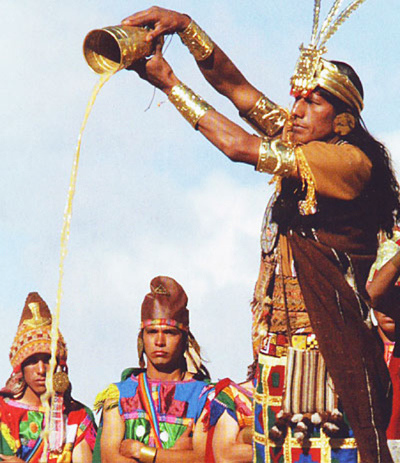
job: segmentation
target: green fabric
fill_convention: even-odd
[[[43,413],[34,411],[28,411],[28,421],[21,421],[20,426],[20,437],[21,441],[38,440],[40,436],[42,424],[43,417]],[[32,428],[36,429],[34,432]],[[37,426],[31,426],[32,424]]]
[[[92,459],[92,463],[101,463],[101,449],[100,442],[103,429],[102,425],[100,425],[98,429],[97,434],[95,445],[93,452]]]
[[[151,428],[150,423],[146,418],[136,418],[136,419],[125,420],[125,439],[134,439],[148,445],[150,432]],[[163,448],[166,449],[173,447],[177,441],[186,430],[186,426],[182,424],[159,422],[160,429],[160,433],[166,432],[168,435],[168,441],[163,443]]]
[[[9,446],[7,442],[4,438],[3,435],[0,434],[0,452],[1,454],[9,456],[14,455],[14,453],[10,447]]]

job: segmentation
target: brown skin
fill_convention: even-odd
[[[367,290],[371,300],[371,306],[378,311],[397,321],[400,316],[400,288],[394,285],[400,277],[400,251],[395,256],[386,263],[375,275],[372,282],[367,285]]]
[[[384,314],[374,309],[374,315],[377,320],[378,324],[378,331],[381,338],[384,342],[390,341],[393,342],[395,341],[395,321],[391,318]]]
[[[49,368],[50,354],[44,353],[39,353],[31,356],[23,362],[22,369],[24,379],[26,383],[26,388],[22,397],[18,402],[35,407],[39,407],[41,404],[40,396],[46,392],[46,383],[45,385],[46,374]],[[92,460],[92,452],[87,442],[83,439],[74,449],[72,455],[72,463],[90,463]],[[9,463],[19,463],[24,461],[14,456],[7,456],[0,454],[1,459]]]
[[[157,379],[162,381],[169,380],[181,380],[183,372],[180,367],[180,361],[183,355],[185,348],[183,335],[182,331],[174,327],[168,326],[150,326],[143,329],[143,339],[144,349],[147,359],[147,374],[150,379]]]
[[[260,137],[250,134],[215,110],[209,110],[199,121],[197,128],[204,136],[234,162],[241,162],[256,166],[258,161],[260,142]],[[262,94],[250,84],[232,62],[219,47],[215,46],[213,53],[209,58],[201,62],[197,62],[200,70],[209,83],[220,93],[227,97],[234,104],[241,114],[247,113],[254,105]],[[291,112],[294,118],[293,142],[302,144],[317,140],[335,143],[338,139],[333,130],[333,120],[336,114],[334,108],[316,90],[307,98],[298,97]],[[146,10],[135,14],[125,19],[122,24],[134,26],[150,25],[155,29],[147,35],[147,40],[156,40],[164,34],[169,34],[185,30],[191,19],[186,15],[156,7]],[[145,62],[137,63],[131,68],[137,72],[141,78],[147,81],[168,95],[173,87],[180,82],[170,66],[162,56],[161,45],[157,44],[154,56]]]
[[[23,375],[27,386],[23,395],[19,402],[30,405],[36,406],[40,406],[41,404],[40,396],[47,391],[45,382],[50,360],[50,354],[42,353],[38,353],[30,357],[23,363],[22,368]]]
[[[150,326],[143,329],[143,341],[147,362],[147,374],[150,379],[166,381],[192,380],[192,375],[182,370],[182,358],[185,348],[183,333],[179,329],[169,326]],[[139,460],[140,450],[145,445],[133,439],[124,439],[125,433],[125,424],[117,408],[107,410],[108,403],[106,401],[103,416],[103,431],[101,439],[102,463],[125,463]],[[197,426],[191,424],[172,449],[165,450],[160,448],[157,453],[157,463],[174,462],[191,463],[204,462],[206,435],[201,424]],[[199,422],[203,419],[201,415]]]

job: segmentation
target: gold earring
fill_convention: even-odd
[[[334,118],[333,125],[333,129],[336,134],[341,136],[345,136],[349,134],[355,127],[356,121],[354,115],[348,112],[343,113],[339,114]]]

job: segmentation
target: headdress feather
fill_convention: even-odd
[[[314,6],[313,25],[313,29],[311,39],[311,44],[315,44],[316,39],[318,31],[320,12],[321,0],[315,0],[314,2]]]
[[[356,0],[346,7],[340,14],[326,32],[324,36],[322,36],[320,45],[323,46],[331,37],[338,29],[349,16],[366,0]]]
[[[319,34],[318,33],[317,43],[319,43],[321,38],[327,29],[330,25],[337,12],[343,1],[344,0],[336,0],[333,4],[328,14],[321,27]]]

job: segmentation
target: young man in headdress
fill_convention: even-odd
[[[152,58],[133,66],[140,76],[163,91],[183,116],[211,142],[233,161],[251,164],[258,171],[275,175],[279,187],[267,212],[262,241],[262,260],[253,303],[253,341],[255,358],[259,363],[259,379],[255,395],[255,428],[254,445],[256,461],[358,461],[353,431],[363,463],[392,462],[384,435],[390,416],[389,375],[368,322],[369,313],[365,285],[369,269],[376,256],[378,231],[391,233],[395,217],[400,216],[399,187],[392,170],[387,149],[369,134],[362,122],[363,90],[360,80],[352,68],[345,63],[322,59],[326,41],[362,1],[356,0],[342,12],[338,11],[341,4],[337,0],[319,31],[320,2],[316,0],[311,44],[301,48],[301,54],[291,81],[291,89],[295,102],[290,113],[274,103],[248,82],[227,56],[188,15],[156,7],[134,14],[122,23],[131,26],[151,26],[146,40],[157,40],[160,36],[177,32],[194,57],[200,70],[211,85],[234,104],[241,114],[262,136],[250,134],[215,110],[180,81],[163,58],[159,42]],[[337,408],[337,394],[353,430],[349,429]],[[315,376],[325,379],[315,382]]]
[[[71,387],[67,374],[67,347],[60,332],[57,347],[57,366],[54,375],[54,395],[50,420],[52,424],[49,428],[48,452],[47,457],[42,456],[45,444],[42,436],[45,426],[45,410],[40,398],[46,391],[46,372],[48,371],[51,354],[51,330],[52,318],[48,307],[39,294],[34,292],[27,297],[17,332],[10,351],[10,359],[13,371],[5,387],[0,392],[0,460],[13,463],[26,462],[36,463],[43,460],[49,463],[90,463],[96,436],[96,427],[91,411],[71,397]]]
[[[189,329],[189,312],[187,308],[188,297],[180,284],[170,277],[160,276],[153,279],[150,284],[151,292],[145,296],[141,309],[141,329],[138,336],[138,348],[140,368],[125,370],[122,375],[122,381],[111,385],[96,398],[95,409],[103,409],[102,424],[102,433],[98,437],[93,462],[116,463],[137,461],[145,463],[154,462],[204,462],[205,436],[202,420],[205,414],[205,407],[209,390],[209,374],[201,360],[200,349]],[[100,439],[101,457],[98,451]]]

